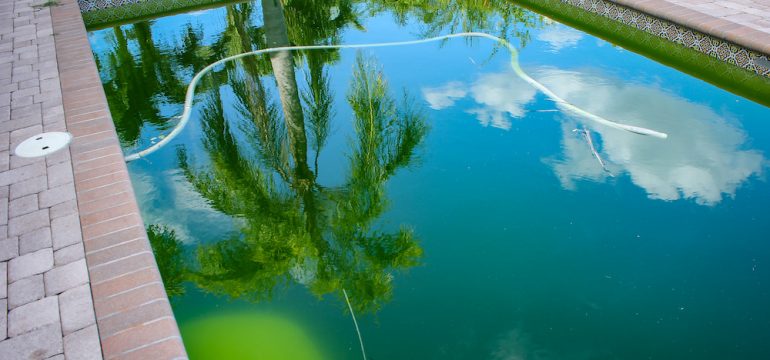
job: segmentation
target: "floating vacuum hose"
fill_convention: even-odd
[[[291,46],[263,49],[239,54],[224,58],[205,67],[194,76],[187,89],[183,112],[179,122],[173,130],[159,142],[141,151],[126,156],[124,161],[129,162],[149,155],[158,150],[170,142],[184,129],[188,122],[192,111],[192,105],[196,87],[201,78],[215,67],[224,63],[245,57],[284,51],[361,48],[400,46],[420,44],[461,37],[474,37],[490,39],[504,46],[510,53],[511,58],[510,65],[516,75],[543,93],[566,110],[600,124],[617,129],[639,134],[665,139],[669,135],[657,131],[641,127],[614,122],[588,112],[568,102],[557,95],[545,86],[528,75],[521,68],[518,61],[518,52],[512,45],[505,40],[495,36],[484,33],[472,32],[463,32],[416,40],[393,42],[357,44],[322,45]]]
[[[361,349],[363,360],[367,360],[363,342],[361,333],[352,307],[347,293],[345,289],[343,288],[342,290],[347,304],[352,317],[358,337]]]

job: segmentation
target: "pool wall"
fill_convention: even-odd
[[[105,359],[174,359],[187,358],[180,334],[152,252],[138,207],[122,152],[78,5],[76,0],[60,0],[59,4],[50,8],[67,130],[73,134],[71,153],[77,199],[88,270],[91,279],[93,300],[98,330]]]
[[[770,76],[770,62],[768,62],[770,51],[770,35],[744,27],[747,36],[734,36],[735,32],[722,30],[719,25],[729,25],[728,22],[719,22],[714,27],[712,20],[719,21],[719,19],[661,0],[646,0],[642,1],[622,0],[609,1],[603,0],[561,0],[559,1],[592,13],[597,14],[702,53],[763,76]],[[522,1],[530,3],[548,3],[551,1]]]
[[[726,41],[623,6],[600,0],[518,0],[517,3],[537,12],[664,64],[764,105],[770,106],[770,70],[760,63],[769,59],[767,55],[746,49]],[[605,5],[591,5],[601,2]],[[660,41],[661,37],[669,41]]]

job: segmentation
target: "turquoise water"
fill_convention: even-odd
[[[175,313],[192,358],[214,358],[232,318],[249,319],[232,326],[238,340],[226,344],[232,358],[288,358],[295,353],[254,349],[245,332],[284,349],[294,344],[316,359],[360,359],[359,341],[341,289],[348,291],[369,359],[765,359],[770,357],[770,246],[768,242],[770,189],[765,178],[770,150],[769,109],[596,38],[503,2],[456,4],[457,8],[418,4],[297,2],[287,5],[282,20],[262,15],[262,3],[239,4],[91,32],[90,39],[126,153],[149,146],[176,124],[187,82],[199,68],[228,55],[259,48],[285,31],[291,44],[354,43],[406,40],[453,31],[477,30],[505,36],[519,48],[521,65],[527,73],[573,104],[605,118],[669,133],[665,141],[600,126],[566,112],[511,72],[507,51],[484,39],[363,50],[313,51],[293,54],[281,63],[264,55],[222,66],[203,79],[189,126],[170,145],[129,167],[145,222],[166,228],[164,256],[159,259]],[[295,81],[273,76],[288,63],[293,61]],[[585,140],[575,129],[588,129],[605,171]],[[299,122],[304,130],[305,147],[288,125]]]

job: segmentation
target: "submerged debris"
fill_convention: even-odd
[[[574,129],[573,132],[579,132],[583,135],[587,142],[591,151],[603,169],[611,178],[615,176],[609,171],[600,155],[594,146],[591,134],[589,130],[585,128],[580,129]]]

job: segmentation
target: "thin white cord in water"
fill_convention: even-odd
[[[196,74],[189,85],[186,94],[184,107],[180,122],[176,126],[167,136],[157,143],[144,150],[126,156],[124,161],[129,162],[146,156],[158,150],[176,137],[184,128],[188,122],[191,114],[192,104],[196,86],[202,77],[215,67],[227,62],[248,56],[284,51],[331,49],[362,48],[412,45],[438,41],[460,37],[473,37],[486,38],[502,44],[509,52],[511,56],[510,65],[516,75],[546,95],[552,100],[570,112],[606,126],[638,134],[651,136],[663,139],[667,138],[667,134],[641,127],[613,122],[588,112],[566,101],[554,93],[544,85],[533,79],[522,70],[518,62],[518,51],[505,40],[485,33],[471,32],[463,32],[416,40],[395,42],[355,44],[321,45],[293,46],[271,48],[242,53],[225,58],[208,65]]]
[[[350,311],[355,327],[358,336],[361,349],[363,358],[363,360],[366,360],[366,355],[362,338],[356,318],[347,293],[345,289],[343,288],[342,290],[346,301]]]

